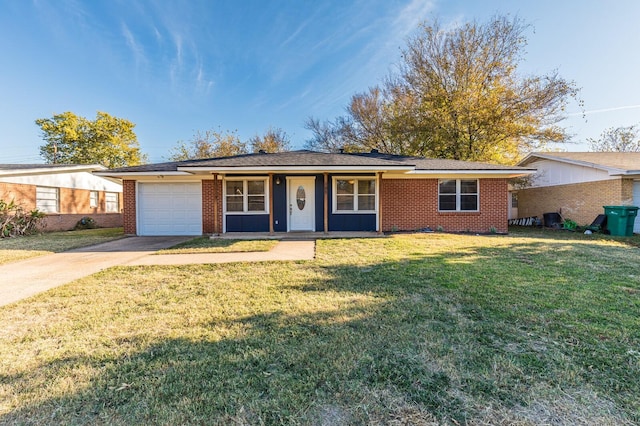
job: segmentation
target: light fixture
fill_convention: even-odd
[[[276,185],[280,185],[281,182],[279,177],[276,177],[275,181]]]

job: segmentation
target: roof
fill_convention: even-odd
[[[471,171],[511,171],[518,170],[523,171],[527,169],[525,168],[486,163],[446,159],[440,159],[420,157],[377,153],[365,153],[351,154],[360,156],[373,157],[380,159],[386,159],[414,166],[415,170],[444,171],[462,170]]]
[[[86,165],[70,164],[0,164],[0,176],[17,176],[22,175],[45,174],[57,173],[80,172],[84,171],[88,172],[108,170],[107,168],[101,165],[95,164]]]
[[[525,166],[541,159],[554,161],[586,167],[596,168],[607,171],[611,175],[640,174],[640,152],[535,152],[530,154],[521,161],[518,165]]]
[[[325,153],[306,150],[299,150],[276,153],[258,153],[216,158],[161,163],[119,168],[97,173],[104,176],[129,176],[154,174],[185,175],[203,173],[236,173],[297,172],[321,172],[326,171],[341,172],[391,172],[409,174],[451,173],[455,172],[466,173],[473,172],[480,173],[519,174],[517,175],[532,173],[535,169],[472,162],[383,154],[377,152],[365,153]]]

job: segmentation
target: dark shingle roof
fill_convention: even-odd
[[[260,153],[244,154],[235,156],[161,163],[111,169],[110,172],[168,172],[191,167],[198,168],[212,168],[257,167],[255,168],[309,166],[313,167],[344,166],[369,166],[373,167],[394,166],[407,166],[407,163],[390,160],[372,158],[336,153],[324,153],[305,150],[277,153]]]
[[[416,170],[444,170],[448,171],[453,170],[463,170],[468,171],[475,170],[481,171],[521,170],[525,170],[519,167],[485,163],[465,161],[445,159],[440,159],[398,155],[377,153],[360,153],[355,155],[373,157],[383,159],[392,159],[397,162],[415,166]]]
[[[284,152],[248,154],[226,157],[151,164],[113,169],[107,172],[112,173],[176,172],[189,169],[248,168],[265,169],[271,167],[309,167],[313,168],[334,167],[351,167],[380,169],[382,168],[445,171],[526,171],[527,169],[518,167],[472,162],[394,155],[374,152],[370,153],[325,153],[306,150]]]
[[[338,153],[325,153],[306,150],[295,151],[265,154],[249,154],[231,157],[211,159],[198,165],[202,167],[210,166],[219,167],[250,167],[254,166],[259,167],[284,166],[387,166],[392,165],[405,167],[406,163],[389,158],[384,159],[380,158]]]

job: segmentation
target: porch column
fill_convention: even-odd
[[[328,172],[323,172],[324,178],[324,186],[323,184],[324,192],[324,233],[327,234],[328,232]]]
[[[378,233],[381,234],[383,233],[382,224],[382,172],[377,172],[376,175],[377,179],[378,201]]]
[[[269,173],[268,176],[269,176],[268,180],[269,184],[269,235],[273,235],[274,233],[273,216],[273,173]]]
[[[218,173],[212,173],[214,182],[213,184],[214,216],[214,224],[213,228],[214,234],[219,234],[219,229],[218,204],[219,200],[218,193]]]

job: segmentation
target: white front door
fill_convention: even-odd
[[[287,183],[288,185],[288,209],[289,213],[288,228],[289,231],[315,231],[315,177],[301,177],[299,178],[289,178]]]

